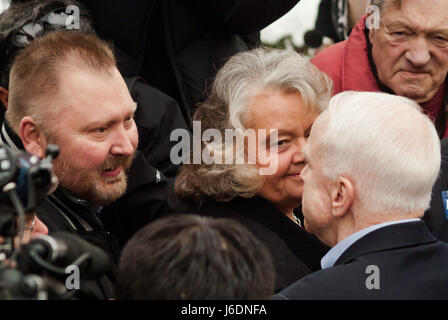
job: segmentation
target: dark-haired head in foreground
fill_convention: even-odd
[[[174,215],[156,221],[142,228],[125,246],[120,260],[119,273],[116,285],[116,295],[118,299],[167,299],[171,300],[182,299],[269,299],[274,291],[275,274],[270,253],[245,227],[233,220],[202,217],[194,215]]]

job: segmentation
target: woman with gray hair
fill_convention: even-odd
[[[214,81],[210,95],[206,101],[198,106],[193,118],[194,126],[201,126],[202,147],[199,151],[203,161],[195,161],[182,167],[175,181],[176,194],[182,199],[194,203],[200,215],[234,218],[243,224],[265,243],[272,253],[277,275],[276,291],[281,289],[307,274],[320,268],[320,260],[328,248],[302,229],[299,218],[303,183],[299,175],[305,165],[302,151],[314,120],[328,104],[332,87],[330,79],[305,59],[293,52],[259,48],[238,54],[231,58],[218,73]],[[193,151],[193,158],[198,159],[197,148]]]

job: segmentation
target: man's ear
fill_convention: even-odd
[[[19,134],[22,142],[27,152],[28,152],[40,158],[45,158],[45,152],[47,144],[46,138],[42,131],[36,124],[34,119],[30,116],[26,116],[21,120]]]
[[[371,29],[369,30],[368,31],[368,37],[371,45],[373,43],[373,39],[375,31],[376,30]]]
[[[3,87],[0,86],[0,100],[6,109],[8,108],[8,97],[9,93],[8,90]]]
[[[341,176],[336,180],[331,193],[332,208],[332,212],[333,216],[337,217],[341,217],[345,215],[348,211],[353,203],[354,197],[354,186],[351,180],[345,177]]]

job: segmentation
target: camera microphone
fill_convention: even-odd
[[[66,276],[65,268],[70,265],[78,265],[81,278],[95,278],[109,271],[111,265],[109,257],[103,250],[73,234],[67,232],[59,231],[51,234],[51,236],[46,235],[42,235],[34,239],[22,247],[22,253],[18,259],[19,269],[25,272],[40,272],[43,270],[57,275]]]

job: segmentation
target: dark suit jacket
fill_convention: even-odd
[[[223,218],[230,218],[235,220],[242,224],[252,232],[268,249],[271,253],[276,271],[276,292],[280,291],[304,276],[312,272],[320,269],[320,260],[329,248],[323,244],[313,235],[306,232],[282,213],[278,211],[274,205],[261,197],[254,197],[249,199],[237,198],[227,203],[220,203],[212,201],[206,203],[198,209],[197,213],[201,215]]]
[[[448,220],[443,203],[442,195],[442,191],[448,191],[448,139],[443,139],[441,142],[441,149],[442,159],[441,168],[438,180],[436,182],[433,188],[431,201],[430,208],[426,211],[423,219],[427,223],[428,227],[433,234],[441,241],[448,242]]]
[[[425,224],[419,221],[399,224],[383,227],[364,236],[349,247],[336,262],[335,266],[312,274],[300,280],[274,297],[274,299],[448,299],[448,244],[438,241],[429,231]],[[368,266],[378,266],[379,283],[379,289],[368,289],[365,282],[370,283],[374,274],[366,272]]]

